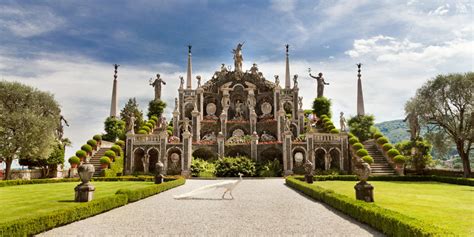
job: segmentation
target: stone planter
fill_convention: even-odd
[[[78,202],[88,202],[92,200],[93,198],[93,192],[95,191],[95,187],[89,182],[93,175],[95,171],[95,169],[93,165],[89,163],[85,163],[80,166],[79,165],[78,172],[82,183],[75,187],[75,201]]]
[[[79,165],[75,163],[71,163],[71,168],[77,168],[78,166]]]
[[[109,165],[110,164],[105,163],[103,164],[101,164],[101,169],[107,169]]]
[[[396,171],[398,175],[403,176],[404,174],[404,163],[395,163],[395,171]]]

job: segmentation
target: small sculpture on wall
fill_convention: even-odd
[[[178,88],[183,89],[184,84],[184,80],[183,76],[179,76],[180,82],[180,87]]]
[[[294,86],[294,88],[298,88],[298,76],[296,73],[293,78]]]
[[[277,75],[274,76],[275,80],[275,87],[279,87],[280,82],[279,81],[279,76]]]
[[[243,107],[242,109],[243,103],[239,100],[237,100],[235,104],[235,114],[234,118],[235,120],[239,120],[243,119]]]
[[[197,75],[199,76],[196,76],[197,84],[198,89],[200,86],[201,88],[201,76]]]
[[[342,112],[340,112],[340,128],[341,132],[345,132],[347,130],[346,125],[346,120],[344,116],[344,113]]]

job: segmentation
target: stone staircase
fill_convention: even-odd
[[[100,176],[101,170],[100,158],[103,156],[104,156],[105,152],[109,150],[113,144],[113,143],[106,141],[102,141],[102,143],[99,149],[99,150],[94,153],[93,154],[89,161],[94,166],[95,170],[94,175],[92,176],[96,177]]]
[[[369,155],[373,157],[374,161],[374,163],[370,165],[371,169],[372,175],[378,175],[376,176],[385,175],[396,175],[396,172],[388,162],[384,156],[383,153],[378,150],[376,146],[375,141],[372,139],[364,142],[363,144],[366,150],[368,151]]]

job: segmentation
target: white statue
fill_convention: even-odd
[[[180,80],[180,87],[178,88],[183,89],[184,84],[184,80],[183,76],[179,76]]]
[[[303,103],[302,99],[303,101],[303,97],[299,96],[301,97],[298,97],[299,109],[302,109]]]
[[[277,75],[273,76],[275,77],[275,83],[276,87],[279,87],[279,76]]]
[[[197,77],[196,75],[197,83],[198,81],[197,86],[198,88],[201,87],[201,76],[198,75]]]
[[[243,117],[242,106],[243,105],[241,101],[239,100],[237,100],[235,104],[235,119],[241,119]]]
[[[294,84],[294,88],[298,88],[298,83],[297,78],[298,80],[298,76],[296,73],[293,78]]]
[[[234,48],[232,52],[234,55],[234,63],[235,71],[243,72],[242,71],[243,56],[242,53],[242,47],[244,43],[238,43],[238,44],[235,50]]]
[[[329,85],[329,83],[326,83],[323,77],[323,74],[320,72],[317,77],[312,75],[311,74],[311,68],[308,69],[309,73],[310,77],[311,77],[317,80],[317,98],[323,97],[324,91],[324,87],[325,85]]]
[[[340,128],[341,132],[342,132],[346,131],[347,127],[346,129],[346,120],[344,116],[344,113],[342,112],[340,112]]]
[[[134,134],[134,128],[136,119],[132,113],[129,119],[128,129],[127,129],[129,133]]]
[[[150,79],[149,84],[154,87],[155,93],[155,100],[157,100],[161,99],[161,94],[162,84],[165,85],[166,85],[166,82],[160,78],[160,74],[156,74],[156,78],[157,77],[153,82],[153,79]]]

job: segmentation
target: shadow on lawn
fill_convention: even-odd
[[[60,200],[57,202],[66,203],[71,202],[75,202],[75,200]]]

